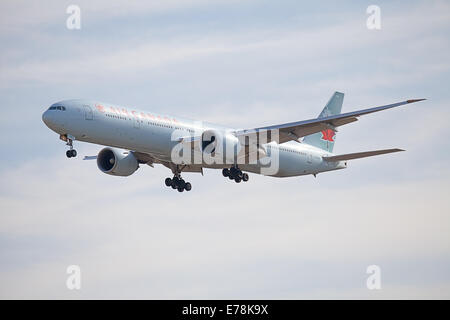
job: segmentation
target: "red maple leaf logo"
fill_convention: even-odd
[[[334,142],[333,138],[335,134],[334,130],[328,129],[326,130],[321,131],[322,135],[322,139],[327,141]]]
[[[100,112],[104,113],[105,111],[105,110],[104,106],[103,106],[99,104],[97,105],[96,106],[96,107]]]

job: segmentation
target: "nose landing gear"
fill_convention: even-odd
[[[228,177],[230,180],[234,180],[236,183],[240,183],[242,181],[247,182],[249,179],[249,177],[247,173],[243,173],[237,166],[234,166],[229,169],[228,168],[224,168],[222,171],[222,173],[224,177]]]
[[[69,158],[78,156],[77,155],[77,153],[75,149],[70,149],[72,150],[67,150],[66,152],[66,156]]]
[[[74,148],[73,150],[73,139],[69,137],[66,135],[61,135],[60,138],[61,140],[65,141],[67,146],[69,146],[69,150],[66,151],[66,155],[68,158],[75,157],[77,156],[77,152]]]

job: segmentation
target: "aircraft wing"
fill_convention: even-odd
[[[351,112],[330,116],[301,121],[269,126],[246,130],[238,130],[235,133],[238,138],[244,138],[247,136],[251,137],[256,135],[259,139],[261,134],[266,136],[266,142],[276,141],[279,143],[283,143],[291,140],[298,141],[299,138],[318,132],[329,129],[336,131],[336,127],[344,125],[358,120],[357,118],[360,116],[412,103],[427,99],[413,99],[392,104],[369,108]],[[274,136],[271,134],[271,130],[279,130],[279,137]]]
[[[354,153],[346,154],[331,156],[325,156],[322,158],[326,161],[332,162],[350,160],[362,158],[367,157],[384,154],[405,151],[401,149],[385,149],[383,150],[370,151]]]

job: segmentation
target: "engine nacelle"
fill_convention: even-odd
[[[205,162],[210,163],[216,163],[220,164],[227,163],[234,163],[238,154],[241,150],[242,146],[240,143],[238,138],[232,134],[215,130],[207,130],[202,133],[201,149],[203,154],[203,158]]]
[[[134,173],[139,167],[138,161],[135,157],[132,152],[125,154],[116,149],[106,147],[100,151],[97,157],[97,165],[99,169],[103,172],[107,174],[118,176],[128,176]]]

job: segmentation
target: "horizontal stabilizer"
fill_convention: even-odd
[[[332,162],[339,161],[350,160],[368,157],[378,155],[396,152],[405,151],[401,149],[383,149],[385,150],[380,150],[363,152],[353,153],[340,155],[325,157],[322,158],[326,161],[328,161]]]

